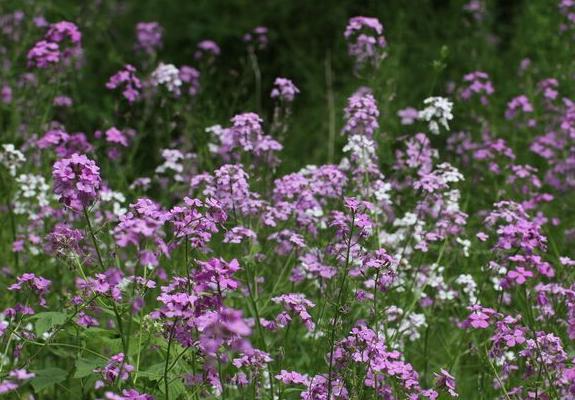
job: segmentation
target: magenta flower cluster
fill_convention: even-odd
[[[81,45],[82,34],[74,23],[66,21],[62,21],[51,25],[42,40],[38,41],[29,51],[27,57],[29,66],[40,68],[47,68],[63,61],[67,61],[74,57],[79,56],[82,50]]]
[[[82,154],[74,153],[68,158],[62,158],[54,163],[52,174],[54,181],[54,193],[60,196],[60,201],[67,206],[77,210],[81,210],[87,207],[96,200],[101,183],[100,170],[94,161]]]

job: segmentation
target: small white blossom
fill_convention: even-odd
[[[118,217],[125,214],[127,212],[127,208],[123,207],[126,202],[125,196],[123,193],[104,189],[106,190],[101,190],[100,194],[100,198],[102,202],[107,203],[112,203],[112,213]]]
[[[180,175],[183,171],[184,167],[182,162],[186,157],[181,151],[174,149],[163,149],[162,152],[162,156],[165,160],[164,163],[159,166],[155,169],[156,174],[163,175],[170,171],[175,172],[175,181],[182,181],[183,177]]]
[[[469,257],[470,254],[469,251],[471,244],[470,240],[458,238],[456,238],[456,242],[462,246],[464,255],[465,257]]]
[[[475,304],[477,301],[476,293],[477,291],[477,285],[474,279],[471,275],[467,274],[461,274],[455,281],[455,283],[461,286],[463,291],[467,296],[470,304]]]
[[[169,92],[179,94],[179,88],[182,84],[180,77],[180,72],[176,66],[172,64],[168,64],[160,63],[156,69],[152,73],[151,77],[151,81],[154,86],[165,86]]]
[[[14,213],[19,214],[28,214],[32,217],[38,207],[44,207],[49,204],[50,192],[50,188],[43,176],[30,174],[21,174],[16,178],[17,188],[14,197]]]
[[[373,166],[377,156],[376,153],[376,144],[374,140],[364,135],[353,135],[349,137],[347,144],[343,147],[343,152],[350,153],[350,158],[359,170],[368,170]]]
[[[16,176],[17,171],[22,165],[26,160],[24,154],[17,149],[13,144],[3,144],[0,153],[0,164],[7,168],[11,176]]]
[[[424,100],[424,104],[428,106],[420,111],[418,117],[421,120],[426,121],[431,132],[436,135],[440,133],[440,125],[444,127],[448,132],[450,128],[448,122],[453,119],[452,108],[453,110],[453,103],[446,98],[442,97],[430,97]]]

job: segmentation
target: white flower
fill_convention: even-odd
[[[160,63],[156,69],[152,72],[151,79],[153,85],[157,86],[161,85],[166,87],[168,91],[174,93],[179,94],[179,88],[182,84],[180,77],[180,73],[177,67],[172,64],[168,64]]]
[[[28,214],[33,217],[37,207],[44,207],[49,204],[50,192],[50,188],[43,176],[30,174],[21,174],[16,178],[17,188],[14,197],[14,213],[19,214]]]
[[[448,121],[453,120],[452,108],[453,110],[453,103],[446,98],[442,97],[430,97],[424,100],[424,104],[428,106],[419,112],[418,118],[427,122],[431,133],[438,135],[440,125],[444,127],[449,132],[449,128]]]
[[[162,152],[162,156],[165,160],[164,163],[159,166],[155,169],[156,174],[161,175],[165,174],[169,171],[175,172],[175,181],[181,181],[184,179],[180,174],[183,172],[184,168],[182,161],[187,157],[181,151],[174,149],[163,149]]]
[[[378,201],[383,203],[390,204],[391,202],[391,195],[392,187],[390,183],[385,182],[382,180],[377,180],[373,185],[373,190],[374,188],[373,194]]]
[[[458,237],[457,239],[456,237],[456,242],[460,244],[463,248],[463,252],[465,257],[469,257],[470,254],[469,251],[471,244],[471,242],[470,241],[466,239],[462,239]]]
[[[455,283],[461,286],[464,293],[468,296],[470,304],[475,304],[477,301],[476,293],[477,291],[477,285],[474,279],[471,275],[467,274],[461,274],[455,281]]]
[[[436,169],[433,173],[438,175],[442,180],[445,184],[458,182],[464,180],[464,177],[458,169],[449,163],[445,162],[437,165]]]
[[[353,135],[348,138],[348,143],[344,146],[343,151],[350,154],[350,158],[357,166],[361,170],[369,170],[377,158],[376,151],[376,144],[374,140],[364,135]]]
[[[128,210],[123,206],[126,202],[126,198],[124,194],[120,192],[113,191],[108,189],[100,191],[100,199],[105,203],[112,203],[112,211],[115,216],[119,216],[124,215]]]
[[[26,160],[25,156],[12,144],[3,144],[0,153],[0,164],[7,168],[11,176],[16,176],[16,172],[22,165]]]

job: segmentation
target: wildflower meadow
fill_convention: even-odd
[[[210,399],[287,400],[442,399],[569,400],[575,397],[575,0],[393,0],[385,1],[181,0],[0,0],[0,398],[13,399],[191,400]]]

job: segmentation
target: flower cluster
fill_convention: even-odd
[[[84,155],[75,153],[68,158],[64,158],[59,160],[54,163],[52,173],[54,181],[54,191],[62,203],[75,210],[80,210],[84,209],[96,200],[101,183],[99,168],[93,160],[91,160]]]
[[[158,22],[139,22],[136,26],[136,35],[137,39],[136,48],[148,54],[154,54],[157,50],[161,48],[162,44],[163,29]]]
[[[344,33],[344,37],[348,42],[348,53],[355,59],[356,67],[362,68],[365,64],[370,64],[377,67],[385,55],[384,50],[387,45],[386,39],[383,35],[383,26],[377,18],[358,16],[350,19]]]
[[[12,144],[3,144],[0,150],[0,163],[3,167],[7,169],[10,175],[16,176],[18,169],[25,163],[26,159],[23,153],[19,150]]]
[[[122,88],[122,93],[129,103],[132,103],[138,99],[142,85],[141,81],[136,75],[136,68],[128,63],[119,71],[110,77],[109,81],[106,84],[106,88],[113,90],[118,88]]]
[[[449,131],[449,121],[453,119],[452,108],[453,110],[453,103],[447,99],[442,97],[430,97],[424,100],[425,108],[419,112],[418,118],[428,123],[429,131],[437,136],[440,132],[440,125],[446,130]]]
[[[47,68],[58,63],[67,61],[80,55],[82,50],[81,43],[82,36],[78,28],[74,23],[66,21],[62,21],[51,25],[42,40],[38,41],[29,51],[27,55],[29,66],[40,68]]]

